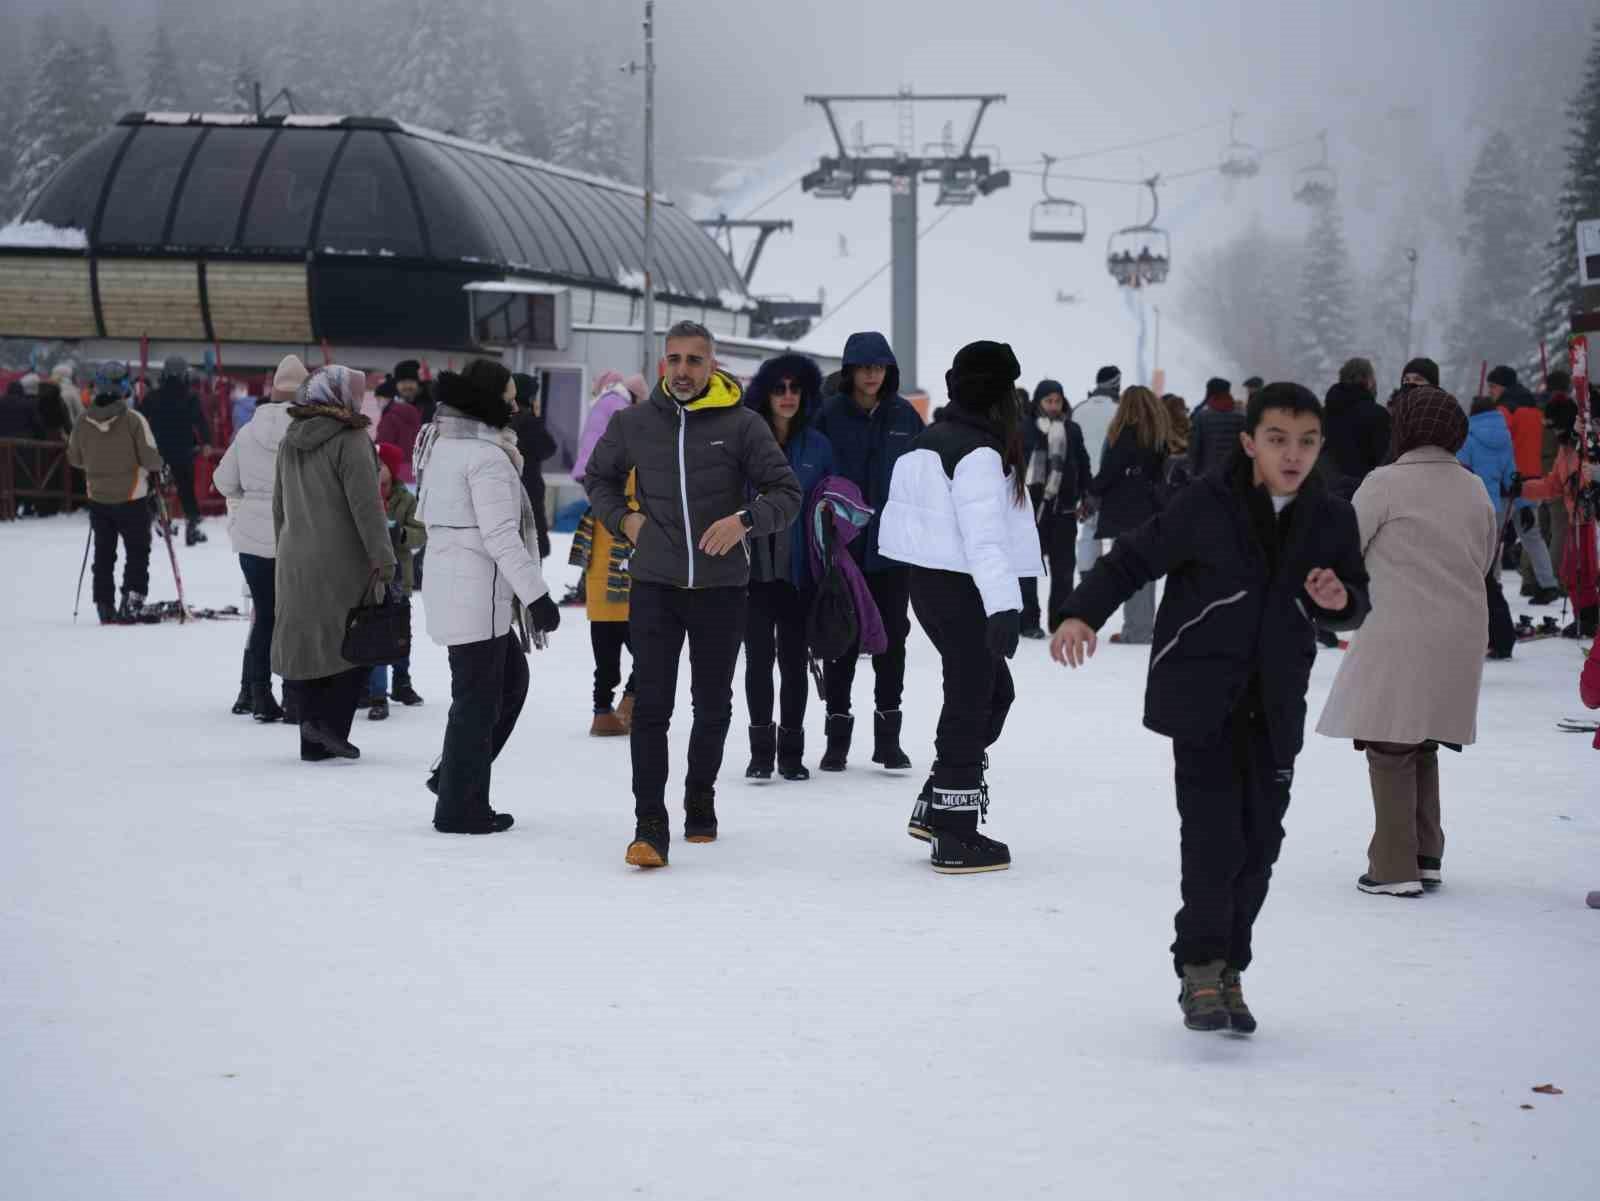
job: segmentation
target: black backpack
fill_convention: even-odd
[[[819,664],[846,658],[851,652],[859,638],[859,626],[853,594],[837,562],[837,550],[830,522],[825,522],[823,532],[824,567],[807,618],[807,640],[810,656],[810,666],[821,696],[824,689]]]

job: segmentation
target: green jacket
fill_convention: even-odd
[[[414,575],[413,552],[424,548],[427,540],[426,528],[416,517],[418,504],[416,495],[396,481],[392,486],[386,510],[389,523],[389,534],[399,565],[398,579],[404,594],[409,595],[414,591]]]

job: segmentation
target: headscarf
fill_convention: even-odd
[[[1465,444],[1469,430],[1469,420],[1456,398],[1441,389],[1429,386],[1417,386],[1406,391],[1393,405],[1392,457],[1397,458],[1413,450],[1427,446],[1437,447],[1454,454]]]
[[[314,372],[300,388],[297,398],[299,404],[307,406],[319,405],[345,409],[353,415],[360,415],[362,399],[365,393],[366,379],[363,373],[343,366],[329,365]]]

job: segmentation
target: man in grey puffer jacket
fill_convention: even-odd
[[[630,735],[637,828],[626,862],[643,867],[666,866],[670,839],[664,795],[668,771],[668,736],[683,642],[689,643],[694,715],[685,785],[685,838],[692,843],[715,840],[714,788],[731,719],[732,678],[744,630],[749,568],[748,536],[767,536],[789,527],[803,503],[797,479],[764,419],[741,404],[738,383],[716,369],[714,338],[702,325],[681,321],[667,333],[664,376],[646,401],[616,414],[591,454],[583,481],[596,517],[612,534],[632,542],[630,620],[637,692]],[[630,511],[625,494],[628,477],[634,471],[638,512]]]

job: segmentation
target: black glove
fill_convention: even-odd
[[[1515,499],[1521,497],[1526,479],[1523,475],[1517,473],[1512,476],[1512,481],[1507,493],[1509,497]]]
[[[1021,624],[1021,616],[1019,610],[1005,610],[988,617],[986,639],[989,650],[998,657],[1013,658],[1019,643]]]
[[[550,633],[560,626],[560,611],[548,592],[535,601],[528,609],[528,615],[534,630],[543,633]]]

